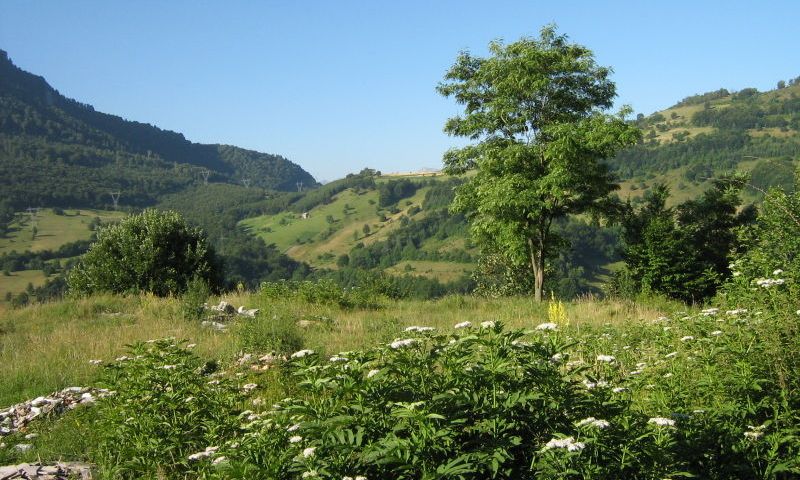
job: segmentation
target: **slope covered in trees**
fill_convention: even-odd
[[[0,51],[0,193],[0,200],[7,199],[18,209],[30,206],[103,207],[113,204],[109,192],[121,192],[120,204],[135,206],[153,205],[164,194],[177,192],[191,185],[203,182],[202,172],[207,169],[210,182],[241,183],[247,179],[250,185],[273,190],[294,190],[298,182],[309,188],[317,185],[313,177],[297,165],[278,155],[267,154],[225,145],[192,143],[181,134],[150,125],[95,111],[93,107],[65,97],[41,78],[15,67],[4,51]]]

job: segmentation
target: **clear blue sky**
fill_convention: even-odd
[[[60,92],[103,111],[184,133],[190,141],[229,144],[282,155],[304,167],[318,179],[331,180],[367,166],[388,172],[441,166],[441,153],[460,142],[441,133],[445,119],[459,111],[453,101],[439,97],[434,88],[461,49],[483,55],[490,40],[500,38],[510,41],[537,34],[542,25],[553,22],[574,41],[592,48],[599,63],[614,68],[620,104],[629,103],[636,112],[649,113],[666,107],[691,94],[718,89],[773,88],[778,80],[800,76],[800,2],[794,1],[517,1],[343,1],[339,0],[299,1],[51,1],[1,0],[0,5],[0,45],[19,67],[45,77]]]

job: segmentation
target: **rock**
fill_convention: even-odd
[[[91,480],[91,466],[87,464],[74,462],[66,462],[52,465],[31,464],[25,463],[17,465],[4,466],[0,466],[0,480],[24,479],[49,480],[59,480],[70,479]]]
[[[12,434],[22,429],[33,420],[48,415],[58,415],[81,404],[93,403],[96,398],[108,396],[113,393],[103,389],[93,389],[82,387],[68,387],[58,392],[14,405],[2,411],[2,417],[0,417],[0,438]]]
[[[221,301],[218,305],[210,307],[210,309],[216,311],[229,315],[236,313],[236,309],[226,301]]]
[[[32,449],[34,445],[30,444],[26,444],[22,443],[23,444],[16,444],[14,447],[17,451],[22,452],[26,452]]]
[[[244,316],[251,318],[255,318],[259,311],[259,309],[246,309],[244,306],[240,306],[237,312],[239,315]]]
[[[218,331],[226,331],[228,327],[224,324],[214,321],[204,321],[200,324],[205,327],[211,328]]]

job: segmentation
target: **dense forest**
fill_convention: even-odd
[[[282,191],[296,190],[298,183],[309,189],[318,185],[311,175],[295,164],[280,156],[252,151],[226,145],[207,145],[189,142],[182,134],[96,111],[89,105],[64,97],[42,78],[19,69],[0,50],[0,200],[9,199],[17,209],[36,206],[89,207],[103,208],[112,205],[111,192],[120,192],[119,204],[139,207],[155,204],[161,196],[208,181],[241,184]]]

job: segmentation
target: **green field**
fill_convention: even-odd
[[[385,221],[381,220],[378,210],[378,192],[374,190],[365,192],[357,193],[350,189],[344,191],[335,196],[330,203],[317,206],[308,212],[308,218],[302,218],[301,214],[286,212],[274,215],[266,215],[245,219],[240,223],[247,231],[260,237],[268,244],[274,244],[281,251],[298,260],[307,262],[313,265],[334,268],[336,257],[349,252],[359,241],[367,245],[385,239],[389,233],[399,228],[399,219],[415,206],[421,207],[427,188],[418,189],[413,196],[399,201],[396,206],[401,211],[391,215],[387,209],[381,210],[385,216]],[[369,235],[364,235],[364,225],[369,225]],[[421,218],[426,214],[423,210],[413,218]]]
[[[12,272],[7,276],[0,273],[0,303],[4,302],[7,293],[16,294],[25,291],[29,283],[35,287],[40,286],[45,283],[46,277],[42,270],[25,270]]]
[[[67,243],[89,239],[91,235],[90,224],[96,218],[105,223],[120,219],[126,215],[122,212],[84,209],[80,210],[65,209],[63,215],[56,215],[52,209],[41,209],[34,219],[25,212],[19,212],[10,226],[10,233],[0,239],[0,254],[16,251],[18,252],[31,251],[54,250]],[[34,225],[37,230],[36,237],[32,236]]]
[[[444,282],[454,281],[471,272],[474,266],[470,264],[440,261],[402,261],[384,271],[394,275],[409,275],[420,276],[435,279]]]

